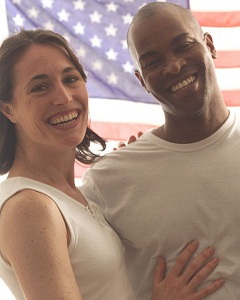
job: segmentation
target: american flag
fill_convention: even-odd
[[[140,130],[144,130],[162,123],[164,119],[161,109],[156,100],[143,90],[133,73],[134,67],[126,45],[126,33],[133,16],[144,4],[155,1],[148,0],[5,0],[5,7],[2,7],[0,14],[6,13],[6,18],[2,17],[0,23],[5,19],[7,23],[8,33],[13,33],[23,27],[27,29],[39,28],[50,29],[62,34],[70,43],[84,66],[88,77],[88,88],[90,99],[91,127],[103,137],[109,140],[126,140],[131,134],[135,134]],[[191,9],[205,31],[209,32],[213,38],[215,46],[218,51],[218,57],[215,61],[216,68],[220,86],[228,106],[240,106],[240,0],[168,0],[171,2]]]

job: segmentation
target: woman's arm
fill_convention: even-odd
[[[1,212],[0,225],[0,238],[1,252],[6,261],[10,263],[13,268],[26,299],[37,300],[57,300],[61,299],[82,300],[80,292],[75,279],[68,253],[68,238],[66,225],[58,208],[52,200],[43,194],[34,191],[24,190],[14,196],[6,202]]]
[[[187,245],[178,258],[173,268],[165,278],[165,272],[166,268],[164,259],[160,257],[155,270],[152,292],[152,296],[151,300],[200,300],[212,294],[224,285],[224,279],[218,279],[206,286],[198,290],[199,286],[215,268],[218,265],[219,261],[216,257],[212,257],[214,253],[214,249],[211,247],[204,249],[197,257],[190,261],[191,257],[198,247],[198,241],[193,241]]]

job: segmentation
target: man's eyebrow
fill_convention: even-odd
[[[188,34],[190,33],[184,33],[186,32],[182,33],[175,37],[173,39],[170,43],[171,46],[173,46],[181,41],[187,37],[191,36]],[[150,51],[145,53],[144,53],[139,57],[139,61],[141,61],[150,57],[152,57],[159,54],[158,53],[157,51]]]
[[[185,32],[183,33],[182,33],[178,35],[174,38],[173,39],[170,44],[173,45],[177,44],[179,42],[188,37],[190,37],[190,34],[186,32]]]
[[[139,60],[140,62],[149,57],[154,57],[152,56],[157,55],[157,51],[148,51],[150,52],[143,53],[139,58]]]

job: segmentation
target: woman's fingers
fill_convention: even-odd
[[[136,136],[133,135],[129,137],[127,143],[128,144],[129,144],[136,141],[137,137],[136,139]]]
[[[128,138],[127,142],[119,142],[117,145],[117,147],[114,147],[113,150],[118,150],[120,148],[127,146],[127,145],[132,143],[136,141],[138,136],[139,137],[144,133],[142,132],[138,132],[137,137],[133,135]]]

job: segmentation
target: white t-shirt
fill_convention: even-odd
[[[55,202],[62,214],[70,231],[71,241],[69,247],[69,254],[74,274],[82,296],[84,300],[134,300],[132,290],[129,284],[125,267],[124,254],[122,243],[116,234],[104,219],[97,205],[88,200],[88,207],[86,207],[57,189],[45,184],[29,179],[21,177],[9,178],[0,184],[0,210],[4,203],[15,193],[24,189],[31,189],[46,194]],[[17,300],[21,300],[25,299],[12,268],[0,255],[0,276],[13,293]]]
[[[200,243],[199,253],[204,247],[212,245],[216,248],[216,255],[220,258],[220,262],[213,274],[208,277],[205,283],[209,283],[213,278],[222,277],[226,279],[226,285],[207,299],[216,300],[232,300],[240,299],[240,123],[232,111],[229,118],[213,135],[199,142],[187,144],[176,144],[165,141],[148,132],[128,146],[112,152],[104,157],[84,174],[81,191],[86,198],[97,203],[101,209],[106,219],[121,237],[125,245],[126,257],[126,263],[130,279],[139,300],[149,300],[154,269],[157,257],[161,254],[166,260],[168,270],[172,268],[177,257],[187,243],[196,238]]]

